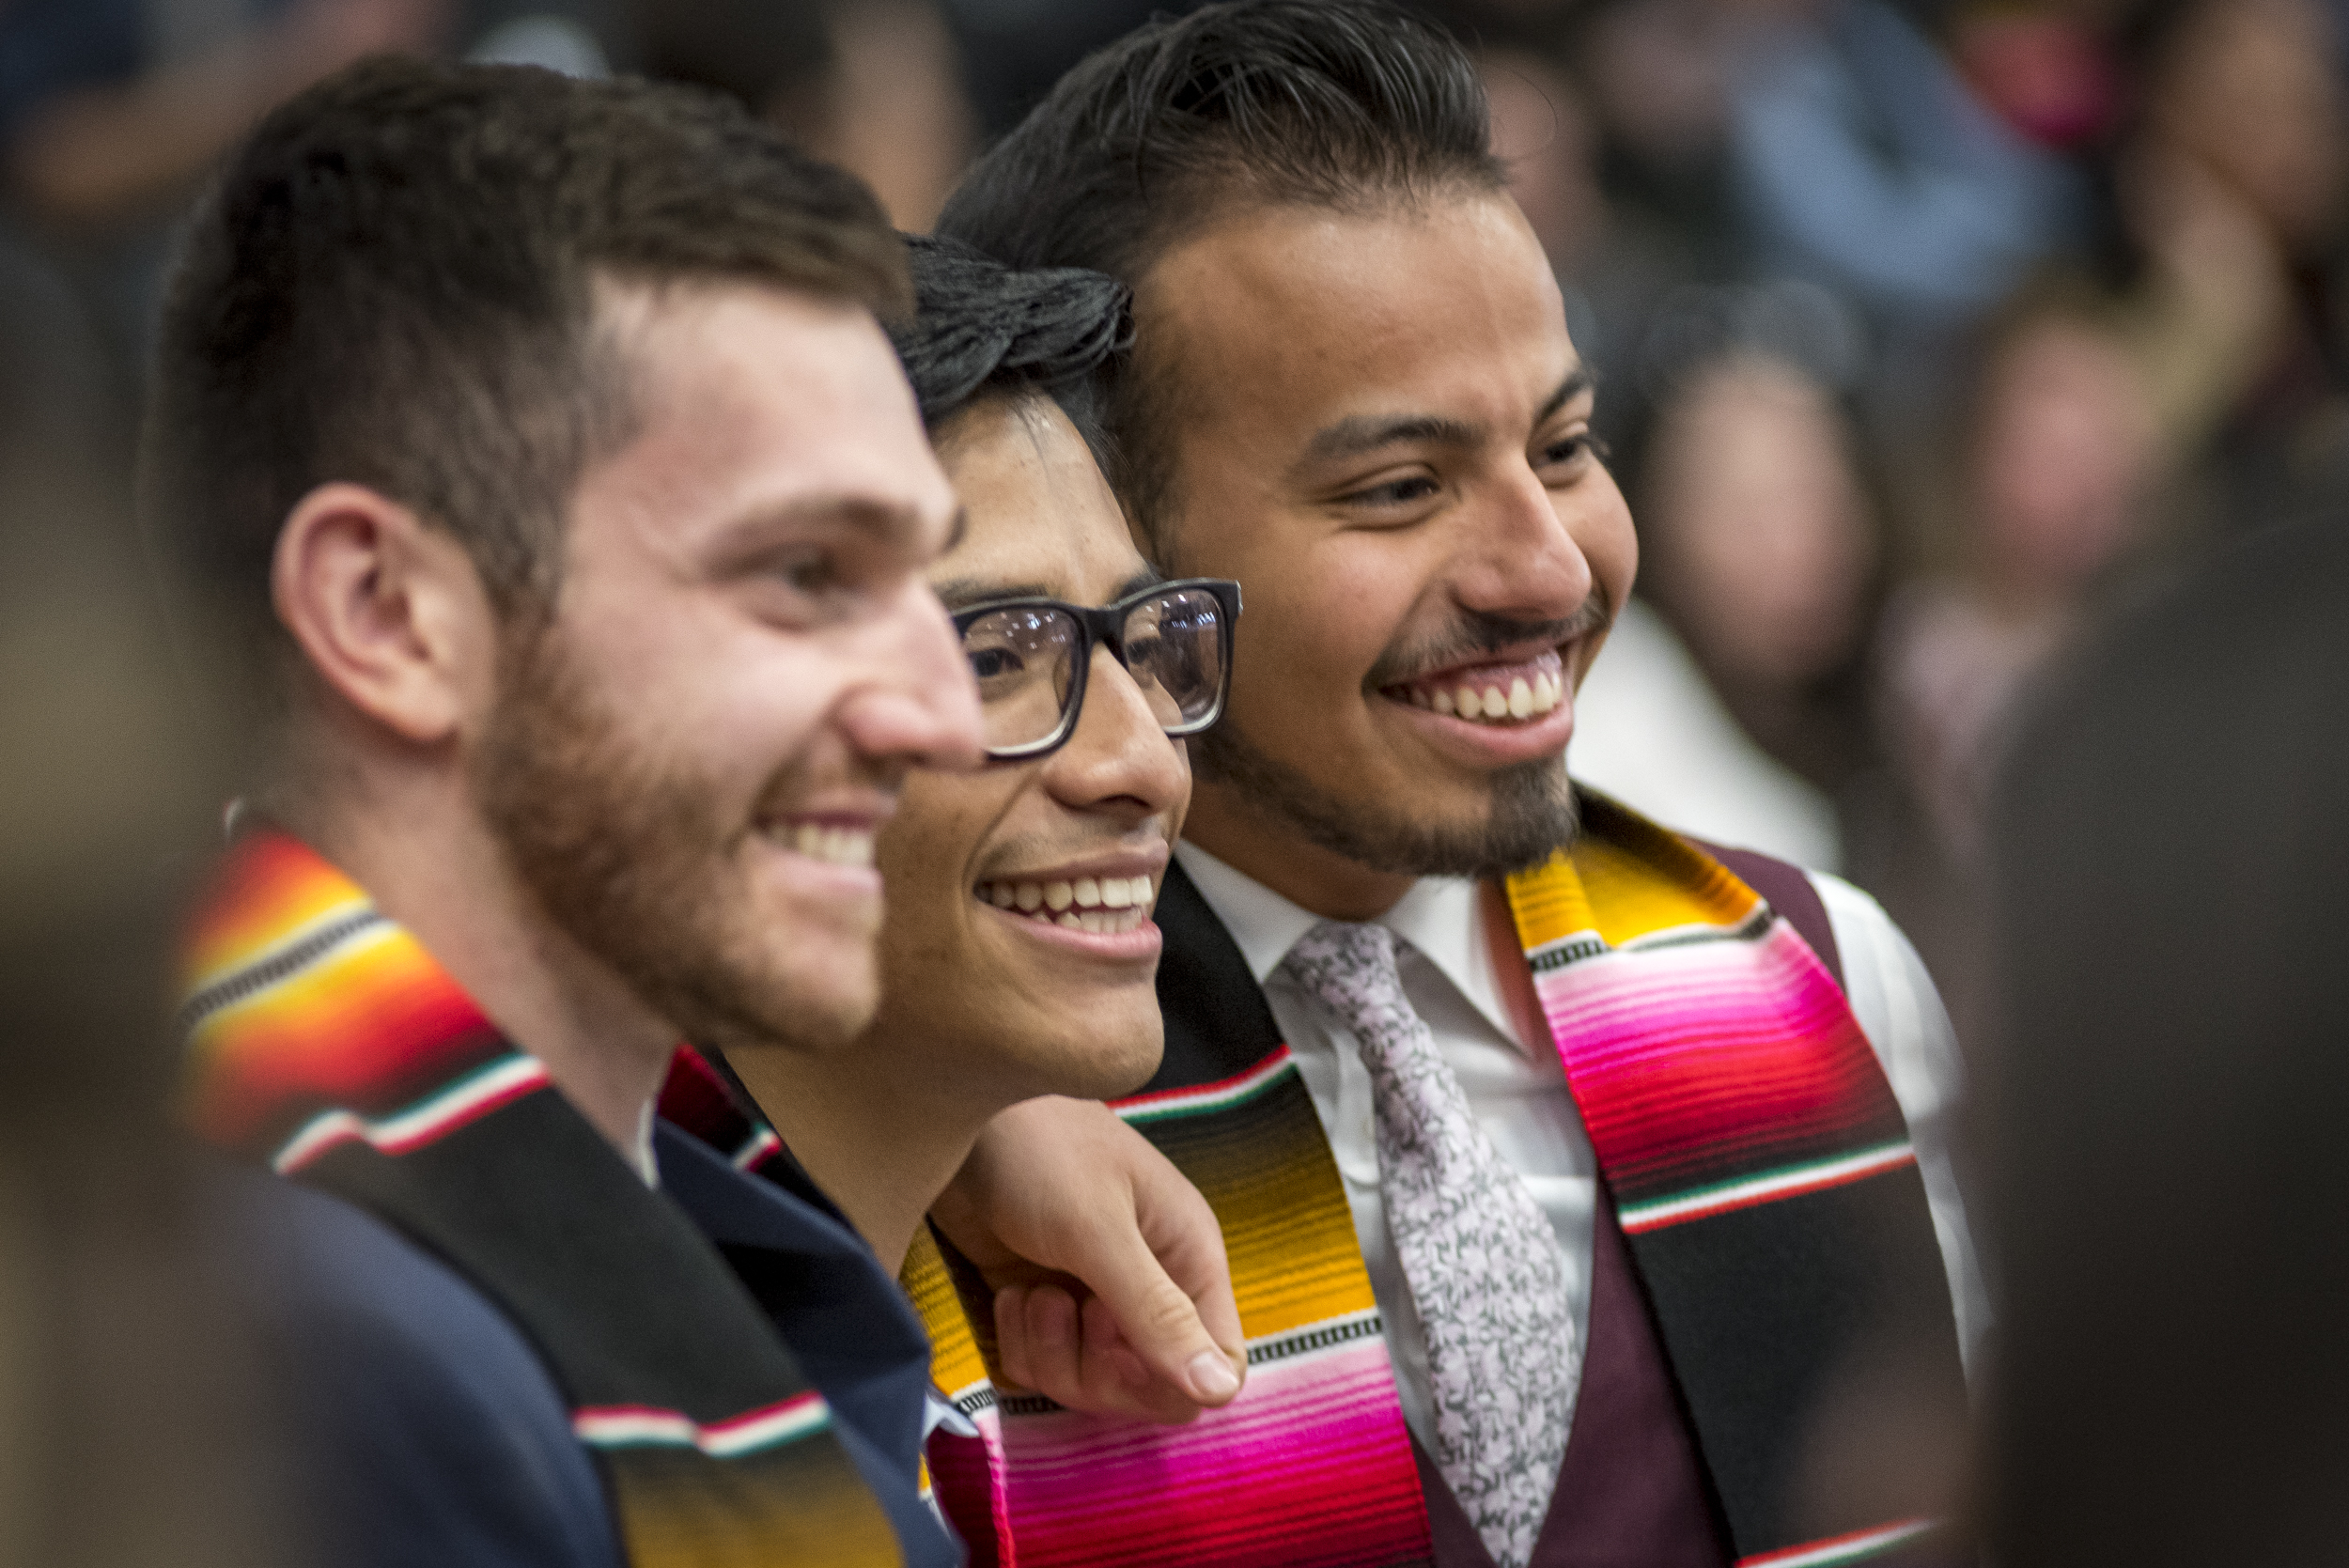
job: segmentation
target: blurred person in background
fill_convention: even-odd
[[[1841,835],[1830,797],[1860,764],[1835,691],[1861,646],[1878,549],[1874,513],[1855,470],[1854,437],[1834,396],[1796,359],[1731,344],[1675,372],[1648,413],[1649,427],[1627,452],[1626,483],[1641,527],[1644,598],[1632,601],[1593,675],[1577,727],[1577,775],[1681,829],[1724,842],[1750,845],[1824,871],[1841,864]],[[1692,735],[1708,737],[1704,753],[1684,750]]]
[[[2349,1111],[2349,976],[2335,926],[2349,846],[2349,528],[2339,512],[2248,538],[2187,570],[2089,639],[2029,712],[1992,814],[2001,1024],[1976,1050],[2002,1330],[1983,1487],[1995,1560],[2016,1568],[2177,1568],[2217,1562],[2328,1564],[2349,1560],[2338,1529],[2341,1478],[2349,1465],[2349,1344],[2338,1329],[2349,1291],[2349,1189],[2340,1148]]]
[[[1888,610],[1880,659],[1888,730],[1898,758],[1949,854],[1968,865],[1979,863],[1983,803],[2003,756],[2006,722],[2018,691],[2075,629],[2091,595],[2141,539],[2162,472],[2158,427],[2144,371],[2113,307],[2094,295],[2069,290],[2027,298],[1990,334],[1978,383],[1964,422],[1965,459],[1959,484],[1966,508],[1955,572],[1909,583]]]
[[[880,940],[882,1003],[853,1048],[820,1060],[739,1052],[730,1062],[786,1144],[905,1281],[931,1329],[933,1379],[953,1403],[929,1448],[931,1472],[959,1533],[989,1554],[997,1545],[989,1477],[1006,1477],[1019,1507],[1059,1483],[1023,1444],[1055,1422],[1003,1422],[995,1405],[1058,1381],[1028,1361],[1017,1319],[1073,1311],[1058,1292],[994,1292],[983,1272],[990,1264],[937,1240],[922,1216],[997,1112],[1034,1096],[1128,1094],[1157,1070],[1164,1033],[1153,983],[1162,939],[1150,914],[1190,794],[1187,739],[1215,722],[1223,706],[1236,591],[1227,583],[1163,584],[1140,558],[1087,442],[1099,440],[1100,389],[1130,334],[1124,289],[1103,276],[1066,268],[1016,273],[945,241],[911,242],[918,312],[894,332],[946,473],[967,506],[968,529],[928,573],[957,621],[979,688],[991,760],[975,776],[915,775],[876,849],[890,896]],[[1251,1420],[1244,1403],[1174,1432],[1116,1424],[1129,1464],[1195,1442],[1219,1424]],[[1124,1396],[1108,1316],[1093,1302],[1084,1338],[1112,1379],[1094,1408]],[[1116,644],[1080,630],[1077,607],[1108,608]],[[1132,1399],[1129,1416],[1199,1414]],[[1235,1314],[1218,1335],[1238,1356],[1241,1329]],[[1059,1424],[1102,1419],[1059,1411]]]
[[[1137,347],[1112,403],[1119,498],[1161,570],[1234,575],[1248,590],[1229,717],[1195,749],[1194,804],[1159,902],[1167,1063],[1128,1106],[1223,1216],[1245,1327],[1268,1351],[1252,1383],[1254,1455],[1123,1471],[1110,1435],[1066,1424],[1056,1466],[1093,1482],[1083,1505],[1003,1517],[1011,1535],[1080,1560],[1352,1561],[1707,1563],[1778,1550],[1870,1550],[1914,1561],[1954,1547],[1921,1521],[1946,1508],[1965,1417],[1960,1348],[1985,1326],[1943,1141],[1955,1090],[1953,1049],[1929,980],[1882,912],[1851,888],[1755,854],[1710,854],[1570,784],[1563,762],[1579,686],[1633,579],[1630,518],[1591,442],[1592,395],[1548,257],[1506,192],[1474,63],[1447,37],[1385,6],[1324,0],[1245,0],[1152,26],[1081,66],[957,190],[940,229],[1020,265],[1090,265],[1136,288]],[[1760,1162],[1749,1167],[1688,1121],[1664,1128],[1645,1109],[1702,1101]],[[1836,1135],[1799,1131],[1781,1118],[1792,1102],[1835,1106]],[[1833,1169],[1798,1199],[1774,1177],[1816,1157]],[[1743,1194],[1727,1207],[1687,1192],[1718,1180]],[[1768,1072],[1725,1046],[1767,1041]]]
[[[973,128],[956,37],[941,7],[915,0],[634,0],[630,33],[646,74],[724,92],[822,157],[855,173],[872,187],[898,228],[925,231],[973,150]]]
[[[195,621],[170,645],[117,490],[79,467],[91,454],[49,410],[9,406],[0,436],[0,1562],[58,1568],[136,1568],[165,1562],[194,1568],[294,1568],[313,1560],[286,1473],[289,1444],[272,1348],[243,1296],[239,1205],[167,1117],[173,1056],[166,1040],[168,941],[189,857],[214,832],[235,748],[232,712],[206,701],[191,669],[210,648]]]
[[[1987,329],[1968,399],[1953,427],[1957,449],[1951,468],[1952,534],[1940,569],[1915,574],[1890,598],[1874,649],[1876,714],[1896,788],[1889,793],[1874,885],[1912,931],[1939,981],[1963,1039],[1984,1028],[1990,1004],[1983,826],[1988,785],[2009,754],[2018,698],[2150,547],[2166,475],[2178,471],[2161,434],[2135,312],[2101,287],[2060,278],[2027,291]]]
[[[1782,5],[1758,0],[1738,9],[1730,139],[1733,168],[1752,252],[1747,263],[1759,276],[1801,275],[1850,296],[1885,331],[1902,338],[1965,322],[2000,302],[2033,262],[2062,241],[2078,193],[2062,165],[1999,120],[1967,84],[1944,48],[1902,10],[1875,0]]]
[[[2198,506],[2205,531],[2238,531],[2330,505],[2349,472],[2349,96],[2343,89],[2339,18],[2310,0],[2195,0],[2153,16],[2140,44],[2143,101],[2118,159],[2123,211],[2169,318],[2154,370],[2166,428],[2207,472]]]
[[[265,119],[196,214],[163,334],[145,477],[163,549],[222,613],[258,731],[230,846],[192,922],[181,970],[189,1117],[208,1141],[248,1167],[276,1222],[248,1282],[284,1355],[303,1431],[298,1475],[336,1562],[664,1562],[681,1540],[745,1558],[954,1563],[961,1554],[918,1492],[926,1347],[903,1295],[820,1192],[752,1175],[652,1113],[680,1039],[742,1051],[839,1047],[870,1017],[879,893],[870,845],[910,761],[975,761],[978,716],[949,625],[917,573],[951,533],[955,509],[876,313],[903,305],[903,249],[866,191],[710,96],[531,70],[379,59],[334,76]],[[1063,1235],[1043,1256],[1086,1280],[1104,1245],[1132,1277],[1160,1162],[1098,1108],[1063,1103],[965,1206]],[[1161,1275],[1128,1346],[1147,1362],[1183,1291]]]
[[[124,452],[173,226],[203,176],[268,110],[313,82],[370,53],[436,51],[451,41],[459,0],[8,0],[0,6],[0,193],[9,212],[76,287],[103,337],[105,380],[118,410],[117,443]]]

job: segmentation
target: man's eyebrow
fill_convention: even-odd
[[[950,611],[999,600],[1061,598],[1051,587],[1041,583],[1009,583],[973,579],[956,579],[934,586],[934,591]],[[1168,580],[1153,568],[1145,567],[1120,585],[1112,596],[1112,601],[1139,593]]]
[[[712,543],[717,558],[737,568],[757,561],[812,529],[842,528],[891,548],[907,548],[925,530],[922,516],[910,508],[880,502],[863,494],[821,493],[792,498],[778,505],[748,511],[721,526]]]
[[[957,579],[934,585],[934,591],[950,611],[996,600],[1057,598],[1050,586],[1042,583],[1010,583],[972,579]]]
[[[1368,455],[1386,446],[1408,443],[1433,443],[1459,446],[1475,445],[1486,437],[1485,427],[1474,423],[1430,415],[1388,417],[1356,416],[1344,419],[1316,432],[1308,442],[1300,466]],[[1593,388],[1595,379],[1587,366],[1577,365],[1545,401],[1533,421],[1537,425],[1552,417],[1562,407]]]
[[[1567,404],[1594,389],[1596,378],[1587,365],[1578,365],[1563,380],[1543,405],[1534,421],[1536,427],[1549,419]]]
[[[1431,415],[1386,417],[1349,416],[1319,430],[1308,442],[1299,466],[1364,456],[1388,446],[1410,442],[1426,442],[1462,446],[1475,445],[1484,439],[1484,427],[1471,423]]]

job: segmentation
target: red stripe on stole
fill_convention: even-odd
[[[1537,978],[1537,988],[1596,1152],[1622,1198],[1629,1201],[1881,1137],[1905,1136],[1901,1114],[1871,1048],[1829,974],[1781,918],[1758,941],[1730,940],[1601,955]]]
[[[1174,1432],[1063,1413],[1005,1418],[1008,1500],[1020,1568],[1071,1568],[1107,1563],[1146,1568],[1212,1562],[1222,1568],[1286,1568],[1293,1564],[1345,1565],[1392,1562],[1399,1544],[1425,1539],[1418,1485],[1381,1346],[1362,1345],[1354,1375],[1333,1380],[1328,1364],[1257,1368],[1236,1405]]]
[[[428,975],[407,964],[387,968],[357,962],[336,975],[336,983],[285,1016],[228,1019],[216,1053],[196,1083],[193,1115],[199,1133],[226,1146],[241,1146],[270,1131],[273,1122],[333,1104],[372,1116],[396,1112],[433,1088],[509,1048],[464,991],[436,969]]]

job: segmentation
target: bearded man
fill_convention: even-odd
[[[1868,898],[1836,880],[1676,837],[1569,782],[1573,694],[1632,588],[1631,520],[1590,436],[1593,390],[1539,244],[1506,192],[1475,70],[1450,38],[1395,9],[1343,0],[1240,0],[1154,24],[1086,61],[971,172],[940,228],[1016,266],[1089,266],[1132,287],[1139,337],[1112,414],[1120,497],[1159,570],[1237,579],[1247,597],[1226,722],[1197,744],[1195,800],[1160,899],[1165,1065],[1124,1111],[1194,1177],[1222,1218],[1254,1372],[1248,1396],[1177,1434],[1149,1434],[1040,1409],[1007,1409],[994,1516],[1025,1559],[1113,1562],[1713,1565],[1874,1560],[1942,1553],[1965,1399],[1959,1353],[1984,1318],[1947,1143],[1957,1074],[1946,1017],[1910,947]]]
[[[735,1054],[839,1049],[872,1015],[881,893],[872,846],[909,767],[975,764],[978,714],[956,634],[921,572],[956,532],[957,509],[878,317],[910,305],[903,250],[868,192],[711,99],[642,84],[574,82],[544,71],[376,61],[305,92],[261,125],[195,214],[163,327],[150,428],[150,501],[166,544],[241,645],[269,737],[225,866],[194,922],[186,959],[191,1117],[212,1143],[292,1181],[263,1182],[260,1275],[294,1368],[321,1560],[346,1564],[958,1562],[961,1556],[919,1489],[927,1344],[893,1281],[819,1191],[755,1174],[652,1114],[683,1040]],[[1154,1169],[1099,1134],[1096,1106],[1071,1174],[1049,1128],[964,1207],[1013,1215],[991,1239],[1087,1273],[1086,1237],[1111,1237],[1129,1290]],[[1086,1194],[1070,1244],[1050,1239],[1060,1193]],[[1081,1396],[1081,1356],[1039,1358]],[[1171,1281],[1143,1287],[1161,1317]]]

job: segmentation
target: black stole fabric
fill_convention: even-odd
[[[303,1173],[305,1180],[378,1214],[443,1258],[502,1306],[537,1346],[576,1410],[653,1405],[710,1424],[812,1391],[762,1308],[678,1207],[650,1191],[557,1093],[541,1090],[410,1153],[392,1157],[365,1143],[347,1143],[321,1156]],[[898,1562],[898,1542],[834,1431],[718,1463],[691,1446],[598,1446],[631,1564],[644,1568],[678,1564],[760,1564],[798,1551],[807,1561]]]

